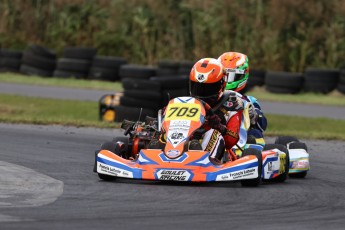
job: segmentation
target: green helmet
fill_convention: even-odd
[[[245,55],[241,53],[235,52],[228,52],[221,54],[218,59],[222,64],[227,76],[227,79],[226,90],[232,90],[238,92],[245,88],[247,81],[249,77],[249,66],[248,57]]]

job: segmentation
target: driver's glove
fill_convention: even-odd
[[[218,131],[223,135],[225,135],[227,131],[227,130],[226,126],[221,123],[221,119],[218,115],[215,114],[211,115],[207,117],[209,127]]]

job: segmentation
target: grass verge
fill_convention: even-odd
[[[9,123],[41,124],[49,124],[68,125],[80,127],[84,127],[88,126],[93,127],[108,128],[116,128],[120,125],[116,123],[106,123],[98,120],[98,103],[96,102],[83,101],[65,100],[51,99],[31,97],[7,95],[0,94],[0,122]]]
[[[46,86],[62,87],[77,88],[87,89],[104,90],[123,91],[122,84],[119,82],[110,82],[93,80],[89,80],[69,78],[63,79],[65,78],[53,78],[33,76],[28,76],[20,74],[10,73],[0,73],[0,82],[9,83],[13,83],[33,85]]]
[[[98,120],[98,106],[97,102],[88,102],[69,100],[64,100],[30,97],[7,95],[0,94],[0,122],[9,123],[51,124],[56,124],[69,126],[86,127],[113,128],[120,128],[120,123],[107,123]],[[345,128],[345,120],[337,120],[322,118],[309,118],[290,116],[268,114],[267,118],[269,122],[266,135],[292,135],[300,138],[325,139],[332,139],[345,140],[344,132]]]
[[[247,93],[247,95],[250,95],[255,97],[260,101],[287,102],[291,103],[312,104],[326,105],[341,106],[345,106],[345,95],[341,94],[340,92],[334,91],[326,95],[322,94],[312,93],[287,94],[277,94],[271,93],[267,91],[262,87],[255,87],[255,88]]]

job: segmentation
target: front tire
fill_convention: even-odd
[[[253,179],[241,180],[242,187],[243,186],[250,187],[254,187],[258,186],[261,182],[262,172],[262,155],[261,151],[258,150],[253,148],[247,148],[249,149],[245,149],[242,154],[242,157],[252,155],[256,156],[258,160],[258,177]]]
[[[128,144],[128,138],[126,137],[116,137],[110,142],[104,142],[101,146],[101,150],[107,150],[116,154],[116,155],[121,156],[121,153],[118,152],[116,148],[118,140],[119,141],[124,142],[124,145],[125,143],[127,148]],[[99,178],[106,181],[112,181],[116,179],[116,178],[117,177],[104,174],[98,173]],[[98,151],[96,151],[95,156],[95,160],[94,171],[97,172],[97,157]]]

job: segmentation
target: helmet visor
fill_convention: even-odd
[[[245,76],[245,72],[244,70],[236,69],[227,69],[225,70],[226,72],[227,78],[227,82],[231,82],[238,81],[244,78]]]
[[[206,98],[214,96],[218,96],[222,87],[223,82],[221,81],[220,81],[213,83],[202,83],[191,81],[190,82],[190,92],[191,96],[196,97],[202,98]]]

